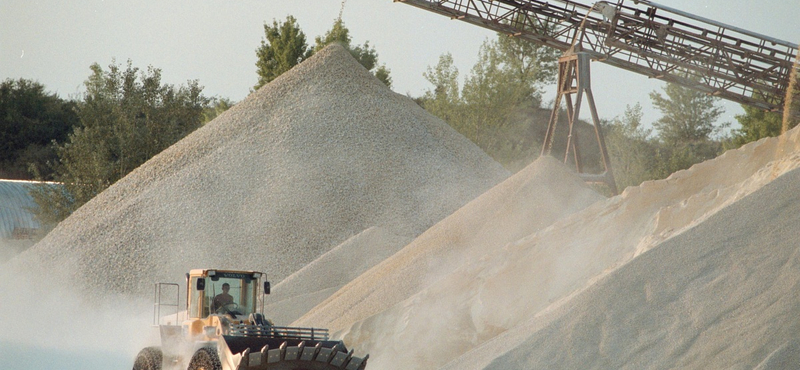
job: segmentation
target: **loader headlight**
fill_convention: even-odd
[[[217,336],[216,327],[214,326],[204,326],[203,328],[204,334],[208,337],[213,338]]]

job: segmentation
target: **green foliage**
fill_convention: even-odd
[[[274,19],[272,25],[264,24],[265,39],[262,39],[261,46],[256,50],[257,58],[256,67],[257,65],[258,82],[253,88],[257,90],[312,55],[312,51],[307,44],[305,35],[294,17],[288,15],[286,21],[280,24]]]
[[[430,113],[453,125],[457,122],[461,122],[461,117],[459,116],[463,110],[458,81],[459,72],[450,53],[440,55],[438,64],[433,68],[429,66],[423,76],[434,86],[433,90],[426,90],[422,98],[423,106]]]
[[[779,136],[782,132],[783,116],[780,112],[768,112],[758,108],[742,105],[745,113],[735,117],[742,127],[733,130],[731,143],[733,147],[737,148],[749,142],[758,140],[762,138]]]
[[[656,92],[652,92],[650,96],[654,106],[662,112],[663,116],[653,124],[658,133],[658,137],[661,144],[656,156],[658,160],[658,165],[654,170],[655,178],[663,178],[676,171],[688,168],[694,164],[713,158],[720,154],[723,149],[721,142],[714,139],[727,125],[714,126],[715,121],[725,111],[716,104],[719,99],[698,91],[673,84],[668,84],[664,89],[666,97]]]
[[[614,175],[618,189],[622,190],[629,186],[636,186],[655,177],[652,169],[657,167],[656,163],[658,148],[657,143],[651,136],[653,130],[644,128],[641,121],[643,116],[641,104],[637,104],[632,107],[628,105],[622,117],[618,117],[604,127],[606,143]]]
[[[317,52],[321,50],[326,46],[333,43],[338,43],[348,50],[357,61],[386,85],[390,88],[392,83],[389,70],[383,65],[378,65],[378,55],[374,48],[369,45],[369,40],[362,45],[351,45],[352,40],[348,30],[341,19],[336,19],[331,29],[324,35],[315,39],[316,43],[313,52]]]
[[[211,121],[221,114],[229,109],[237,103],[227,98],[214,97],[209,99],[209,103],[207,107],[203,111],[203,117],[202,122],[203,124],[207,123]]]
[[[45,229],[50,229],[67,217],[76,209],[75,205],[76,201],[67,188],[56,183],[39,183],[28,187],[29,193],[37,205],[37,208],[30,209],[39,223]]]
[[[789,84],[783,112],[770,112],[750,106],[741,105],[745,113],[740,115],[735,116],[740,125],[740,128],[734,129],[732,135],[728,148],[737,148],[749,142],[756,141],[768,137],[775,137],[781,135],[784,130],[789,130],[795,127],[800,121],[800,91],[798,91],[798,84],[800,84],[797,74],[796,68],[789,79],[793,78],[794,83]]]
[[[555,83],[557,78],[558,68],[557,60],[561,53],[557,49],[544,47],[517,37],[509,37],[499,34],[493,47],[502,58],[504,65],[503,69],[505,73],[515,77],[524,84],[527,84],[528,94],[533,98],[541,98],[541,89],[543,85]]]
[[[655,92],[650,94],[654,104],[663,114],[662,118],[655,122],[656,136],[652,136],[653,131],[641,126],[642,110],[639,104],[633,107],[628,106],[622,118],[618,118],[606,127],[606,141],[618,188],[623,189],[628,186],[635,186],[647,180],[662,179],[680,170],[686,169],[695,164],[718,156],[723,150],[723,138],[716,136],[724,126],[717,127],[713,124],[723,110],[715,105],[716,100],[696,91],[669,84],[665,88],[666,98]]]
[[[14,80],[8,79],[0,84],[0,178],[33,179],[28,169],[33,168],[45,179],[52,179],[52,173],[46,162],[57,159],[52,142],[63,143],[72,129],[78,122],[75,102],[60,99],[56,94],[47,94],[43,85],[33,81],[24,79]]]
[[[280,24],[274,20],[272,26],[265,24],[265,38],[256,52],[258,59],[256,63],[259,80],[254,88],[257,89],[273,80],[282,74],[332,43],[338,43],[347,49],[356,60],[386,85],[391,88],[390,70],[383,65],[378,65],[378,55],[374,48],[370,46],[368,41],[361,45],[352,46],[349,31],[341,19],[337,19],[330,30],[324,35],[315,38],[316,43],[313,48],[308,46],[305,35],[294,17],[288,16],[286,21]]]
[[[349,34],[349,30],[346,27],[341,19],[336,19],[331,29],[323,36],[319,36],[315,38],[316,44],[313,50],[317,52],[321,50],[326,46],[332,43],[338,43],[349,50],[352,39]]]
[[[161,83],[161,71],[150,66],[146,72],[141,72],[129,62],[125,70],[112,63],[106,72],[97,63],[91,66],[92,73],[85,83],[86,91],[79,105],[80,124],[68,138],[66,143],[57,147],[58,161],[55,167],[55,180],[63,184],[63,190],[44,185],[40,186],[35,196],[39,209],[36,216],[41,220],[59,221],[112,184],[161,151],[179,140],[200,126],[209,100],[201,95],[202,89],[196,81],[191,81],[185,86],[175,87]]]
[[[668,84],[664,89],[666,97],[654,91],[650,93],[651,100],[654,106],[662,112],[663,116],[657,121],[653,125],[658,132],[660,137],[666,144],[678,146],[687,143],[701,143],[710,140],[712,135],[719,132],[719,128],[715,128],[714,123],[725,110],[716,105],[719,99],[699,91],[687,88],[674,84]]]
[[[537,139],[530,120],[531,111],[538,109],[541,102],[541,86],[555,79],[557,51],[538,46],[526,40],[499,35],[496,41],[485,41],[481,48],[478,61],[472,69],[459,93],[458,72],[453,65],[452,56],[448,54],[441,56],[436,67],[428,69],[424,76],[435,87],[423,93],[422,106],[447,122],[455,129],[475,143],[496,160],[511,170],[519,169],[539,154]]]

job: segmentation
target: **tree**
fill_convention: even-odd
[[[423,76],[434,86],[433,90],[426,90],[421,99],[423,107],[430,113],[453,125],[461,121],[459,114],[463,110],[458,81],[458,76],[459,72],[450,53],[440,55],[438,64],[432,68],[429,66]]]
[[[473,67],[464,84],[462,95],[466,107],[465,111],[466,115],[464,123],[471,129],[467,132],[468,136],[487,152],[498,160],[499,151],[514,145],[515,139],[524,139],[524,132],[509,133],[510,118],[515,109],[533,98],[529,83],[508,72],[501,51],[497,46],[497,42],[493,42],[486,40],[480,49],[478,61]]]
[[[556,49],[542,46],[524,39],[515,37],[508,37],[499,33],[494,47],[500,55],[504,65],[503,70],[524,85],[524,98],[534,99],[538,105],[541,99],[541,90],[544,85],[556,83],[558,63],[557,62],[560,52]]]
[[[31,167],[36,169],[44,179],[52,180],[52,173],[46,162],[56,160],[56,155],[52,142],[63,143],[72,129],[78,122],[75,102],[62,100],[55,94],[46,93],[43,85],[37,82],[25,79],[13,80],[9,79],[0,84],[0,178],[33,179],[29,171]]]
[[[203,110],[203,124],[207,123],[211,121],[224,112],[229,109],[237,103],[227,98],[214,97],[209,99],[209,103],[207,107]]]
[[[305,35],[294,17],[287,16],[286,21],[280,24],[274,19],[271,27],[264,23],[265,38],[261,42],[261,46],[256,50],[257,58],[256,67],[257,65],[258,83],[254,86],[256,90],[268,83],[312,55],[312,51],[307,44]]]
[[[788,87],[789,93],[785,102],[785,106],[783,112],[770,112],[750,106],[741,105],[746,113],[734,116],[740,124],[740,128],[734,129],[731,141],[732,147],[739,147],[749,142],[758,140],[767,137],[775,137],[796,126],[800,117],[800,102],[798,99],[800,92],[797,88],[798,84],[796,72],[792,74],[795,82]]]
[[[389,70],[383,65],[378,65],[378,55],[374,48],[370,46],[368,40],[362,45],[351,46],[352,39],[349,34],[349,29],[345,26],[343,21],[340,18],[335,20],[331,29],[323,36],[319,36],[315,38],[316,44],[312,52],[318,52],[331,43],[338,43],[348,50],[357,61],[386,85],[390,88],[392,83]]]
[[[641,105],[637,103],[632,107],[628,105],[622,117],[618,117],[608,124],[604,126],[606,143],[618,189],[623,189],[629,186],[635,186],[640,184],[644,181],[654,179],[651,169],[657,167],[654,162],[657,148],[651,137],[652,129],[643,128],[642,121],[643,114]]]
[[[745,113],[735,116],[741,127],[733,130],[733,133],[731,142],[734,147],[739,147],[749,142],[758,140],[765,137],[773,137],[782,134],[783,117],[781,113],[765,111],[761,109],[745,105],[741,105]]]
[[[658,178],[665,177],[676,171],[687,168],[694,164],[714,157],[721,153],[722,147],[721,142],[713,140],[713,136],[720,133],[727,123],[715,128],[714,123],[724,111],[721,107],[716,105],[719,99],[696,90],[685,88],[675,84],[668,84],[664,89],[666,97],[654,91],[650,95],[653,105],[662,112],[663,116],[653,124],[657,132],[662,145],[657,155],[660,159],[661,166],[656,170]]]
[[[496,41],[486,40],[480,49],[479,60],[473,67],[459,95],[458,90],[458,72],[453,66],[452,56],[446,55],[440,57],[439,64],[433,69],[429,68],[425,78],[434,85],[434,90],[427,90],[421,100],[424,107],[447,122],[463,135],[470,139],[496,160],[512,170],[520,168],[538,155],[531,128],[530,111],[539,108],[541,101],[541,86],[555,79],[556,51],[536,45],[526,40],[499,35]]]
[[[383,65],[378,65],[378,53],[370,46],[368,41],[361,45],[352,46],[349,32],[341,19],[337,19],[330,30],[323,36],[315,37],[316,45],[312,48],[307,45],[305,35],[294,17],[288,16],[286,22],[279,24],[274,20],[272,26],[264,24],[266,40],[262,40],[261,46],[256,50],[259,81],[254,88],[257,89],[271,81],[331,43],[338,43],[345,47],[357,61],[387,86],[391,87],[390,71]]]
[[[654,106],[662,112],[663,116],[653,124],[661,139],[669,145],[679,145],[685,143],[700,143],[707,142],[719,129],[715,128],[714,123],[725,110],[721,107],[716,105],[719,99],[696,90],[669,83],[664,89],[666,97],[655,91],[651,92],[650,97]]]
[[[190,133],[201,125],[204,111],[210,101],[201,94],[202,89],[196,81],[191,81],[185,86],[176,87],[161,83],[161,70],[151,67],[142,73],[129,62],[125,70],[112,63],[106,72],[97,63],[91,66],[92,73],[85,84],[87,90],[78,106],[79,126],[68,137],[66,143],[57,146],[58,161],[55,165],[55,180],[64,184],[60,189],[44,185],[37,188],[33,195],[38,206],[37,217],[43,221],[59,221],[109,186],[152,157]]]

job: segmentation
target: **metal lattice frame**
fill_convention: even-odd
[[[606,184],[611,194],[616,195],[618,192],[605,142],[604,136],[595,104],[591,88],[590,61],[590,55],[583,52],[567,53],[559,59],[559,76],[556,100],[551,115],[542,148],[542,155],[550,155],[562,99],[566,99],[566,106],[569,133],[567,137],[567,142],[564,163],[568,161],[571,153],[575,163],[577,172],[582,179],[589,183],[599,183]],[[580,113],[584,95],[588,104],[592,118],[595,135],[599,147],[601,163],[605,170],[599,174],[588,174],[583,171],[576,127],[576,121]]]
[[[782,109],[797,48],[796,44],[761,35],[690,14],[645,0],[619,0],[615,3],[602,1],[590,6],[572,0],[458,0],[442,1],[420,0],[395,0],[433,12],[513,36],[521,37],[563,51],[582,51],[590,54],[593,59],[620,68],[697,90],[732,101],[776,112]]]

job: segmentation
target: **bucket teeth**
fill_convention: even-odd
[[[286,349],[284,360],[287,361],[293,361],[298,359],[301,351],[302,351],[302,342],[301,345],[288,347]]]
[[[286,351],[287,343],[284,341],[279,347],[278,349],[274,349],[268,350],[268,356],[267,363],[277,363],[284,360]]]
[[[362,358],[356,357],[352,357],[351,359],[345,368],[347,370],[364,370],[366,366],[367,361],[369,357],[368,353],[367,355],[366,355]]]
[[[334,349],[330,348],[321,348],[318,354],[314,360],[319,362],[326,363],[330,363],[330,362],[333,357],[334,353]]]
[[[304,347],[302,351],[301,358],[302,361],[314,361],[320,351],[321,347],[321,343],[317,343],[314,347]]]
[[[332,365],[336,367],[342,368],[346,367],[345,366],[350,360],[352,356],[354,350],[350,350],[350,352],[347,352],[337,351],[330,363]]]
[[[266,363],[265,358],[265,352],[261,351],[259,352],[251,353],[246,350],[245,352],[248,352],[248,356],[243,356],[243,362],[247,357],[247,366],[257,368]]]
[[[282,339],[263,345],[259,351],[260,342],[257,346],[249,340],[249,347],[245,348],[239,353],[231,353],[229,346],[223,346],[219,349],[227,352],[231,359],[230,368],[236,370],[258,370],[281,369],[315,369],[364,370],[368,356],[361,358],[354,356],[354,350],[348,350],[342,342],[327,343],[330,347],[325,347],[326,343],[315,342],[313,346],[309,346],[307,341],[297,341]],[[230,342],[224,342],[228,344],[233,343],[241,347],[243,343],[231,338],[225,338]]]
[[[244,369],[249,366],[251,366],[250,363],[251,363],[250,358],[250,352],[251,352],[250,348],[246,348],[241,354],[241,359],[239,364],[238,369]]]

